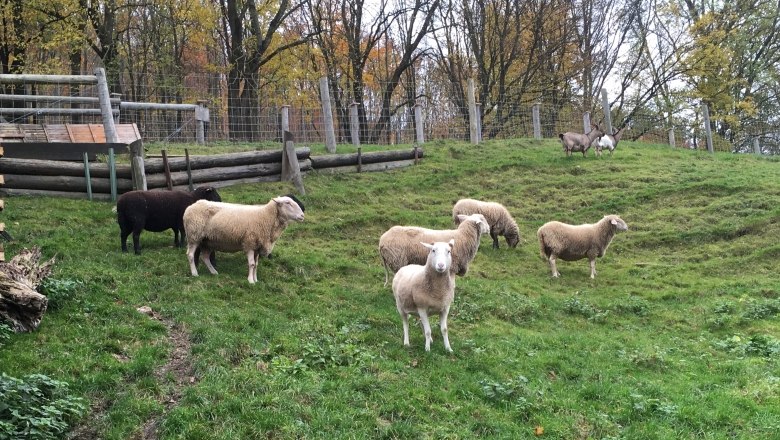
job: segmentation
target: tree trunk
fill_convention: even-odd
[[[50,275],[54,262],[54,258],[40,265],[41,252],[39,248],[24,249],[7,263],[0,263],[0,322],[5,322],[16,332],[27,332],[35,330],[39,325],[46,310],[48,302],[47,297],[35,291],[43,280]]]

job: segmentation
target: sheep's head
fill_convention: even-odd
[[[198,200],[205,200],[217,202],[221,202],[222,200],[219,194],[215,188],[210,186],[205,186],[196,188],[193,192],[194,197]]]
[[[511,232],[504,235],[508,246],[511,248],[516,248],[520,241],[520,235],[515,233]]]
[[[614,228],[618,231],[624,231],[628,230],[628,227],[625,221],[622,220],[619,216],[615,215],[609,215],[605,217]]]
[[[279,217],[287,221],[291,220],[299,222],[304,221],[304,213],[299,204],[291,198],[287,196],[273,198],[272,202],[276,203]]]
[[[462,224],[467,221],[473,222],[479,227],[479,231],[480,235],[482,235],[490,233],[490,227],[485,217],[481,214],[477,214],[463,215],[462,214],[457,216],[460,224]]]
[[[452,239],[448,242],[436,242],[428,243],[420,242],[423,246],[430,250],[427,261],[427,265],[434,269],[437,273],[444,273],[449,271],[452,265],[452,249],[454,245],[454,239]]]

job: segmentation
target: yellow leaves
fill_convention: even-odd
[[[543,435],[544,431],[544,428],[541,426],[536,426],[533,431],[533,432],[535,436],[539,436]]]

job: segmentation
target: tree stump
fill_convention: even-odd
[[[37,289],[44,279],[50,275],[55,259],[53,258],[42,264],[40,263],[41,251],[38,247],[31,249],[24,249],[8,262],[0,263],[0,322],[5,322],[16,332],[27,332],[35,330],[39,325],[47,308],[48,301],[47,297],[39,293]]]

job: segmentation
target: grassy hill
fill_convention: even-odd
[[[0,350],[0,371],[15,377],[38,372],[69,383],[75,393],[88,399],[92,409],[79,428],[81,438],[136,439],[157,428],[161,439],[336,438],[534,438],[534,428],[543,429],[542,439],[778,438],[780,419],[780,160],[741,155],[711,154],[626,142],[611,157],[564,157],[558,143],[516,140],[472,145],[439,141],[425,145],[425,160],[415,168],[383,173],[306,176],[306,222],[290,226],[277,244],[273,259],[260,262],[258,285],[247,284],[245,255],[220,253],[218,276],[190,277],[184,251],[172,248],[172,233],[142,233],[142,256],[120,253],[118,229],[109,203],[42,198],[10,198],[1,217],[17,241],[6,247],[9,256],[21,247],[41,246],[47,256],[57,256],[55,274],[47,286],[52,305],[37,333],[12,336]],[[486,237],[468,275],[458,280],[449,326],[454,355],[444,351],[436,322],[431,353],[424,353],[422,332],[416,322],[411,329],[411,349],[403,348],[401,322],[377,255],[377,238],[396,223],[450,229],[452,204],[462,196],[498,201],[509,208],[520,226],[522,241],[517,249],[492,249]],[[605,257],[597,261],[597,279],[590,280],[587,261],[558,263],[563,277],[554,280],[540,255],[535,230],[548,220],[590,224],[611,213],[620,214],[630,229],[616,236]],[[225,201],[257,204],[291,190],[288,184],[234,186],[220,191]],[[135,311],[145,304],[160,314],[161,322]]]

